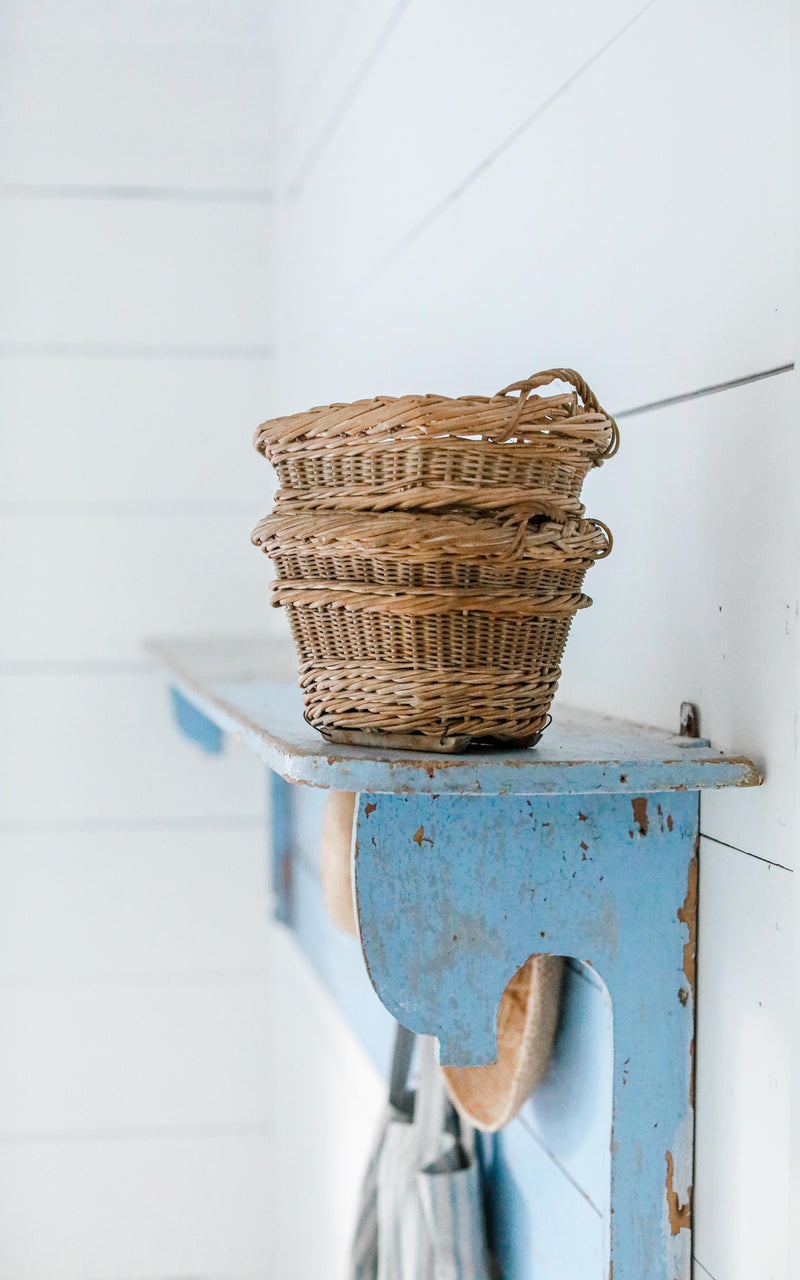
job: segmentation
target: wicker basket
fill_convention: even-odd
[[[274,464],[280,481],[277,504],[357,511],[409,510],[446,511],[456,509],[526,516],[543,513],[556,520],[584,514],[579,495],[587,472],[617,451],[619,431],[582,378],[571,369],[549,370],[507,387],[492,398],[474,396],[455,399],[438,396],[385,397],[312,409],[308,412],[266,422],[257,429],[254,444]],[[555,380],[572,384],[573,392],[546,397],[532,393]]]
[[[587,568],[611,550],[610,533],[598,522],[574,520],[562,525],[537,520],[521,526],[473,517],[398,514],[308,513],[283,510],[260,522],[252,537],[274,560],[279,579],[273,584],[273,604],[286,606],[300,658],[300,681],[306,704],[306,717],[328,740],[456,752],[479,740],[531,745],[544,728],[560,674],[559,662],[575,612],[592,602],[580,592]]]

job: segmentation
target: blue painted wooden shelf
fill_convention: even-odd
[[[536,748],[449,756],[330,745],[304,722],[293,647],[287,640],[155,641],[148,646],[170,680],[179,727],[207,752],[219,751],[222,733],[236,734],[272,771],[273,878],[279,918],[295,930],[324,977],[323,928],[308,930],[308,919],[320,919],[319,903],[301,889],[309,873],[298,856],[298,830],[304,821],[296,783],[358,793],[351,862],[363,961],[380,1002],[408,1028],[439,1037],[443,1062],[467,1066],[495,1060],[498,1003],[507,982],[531,954],[547,952],[579,960],[602,979],[614,1015],[610,1193],[605,1274],[617,1280],[689,1280],[691,1272],[695,991],[698,883],[699,795],[704,788],[757,786],[761,780],[753,762],[693,739],[555,705],[553,723]],[[537,1272],[537,1280],[566,1280],[561,1252]],[[352,1007],[349,981],[338,982],[327,979],[341,1004]]]
[[[751,761],[713,749],[705,740],[691,739],[595,714],[554,706],[553,723],[537,747],[523,750],[478,751],[462,755],[368,749],[330,744],[303,719],[301,693],[295,683],[296,661],[293,645],[289,641],[246,638],[202,641],[150,641],[147,647],[185,700],[221,730],[236,734],[267,766],[289,781],[348,791],[385,794],[566,795],[622,793],[632,795],[758,784],[761,778]]]

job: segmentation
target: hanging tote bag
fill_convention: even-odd
[[[487,1247],[480,1181],[480,1172],[475,1153],[474,1129],[458,1117],[446,1097],[442,1075],[437,1060],[435,1042],[432,1037],[423,1037],[420,1089],[423,1105],[422,1136],[427,1132],[438,1148],[438,1153],[418,1171],[416,1184],[426,1226],[433,1280],[490,1280],[492,1273]]]
[[[486,1243],[478,1164],[475,1156],[473,1131],[460,1120],[445,1095],[433,1037],[419,1037],[419,1084],[415,1094],[406,1088],[414,1036],[399,1027],[392,1073],[389,1111],[365,1177],[358,1225],[354,1242],[351,1271],[351,1280],[491,1280],[492,1273]]]
[[[415,1096],[407,1087],[415,1040],[415,1034],[398,1024],[396,1034],[390,1078],[388,1109],[380,1124],[378,1135],[363,1178],[358,1214],[351,1253],[350,1280],[377,1280],[378,1270],[378,1165],[390,1124],[395,1123],[411,1124],[413,1120]]]

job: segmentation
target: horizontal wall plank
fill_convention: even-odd
[[[369,152],[343,129],[314,176],[317,186],[290,220],[294,246],[285,248],[286,356],[277,399],[283,408],[386,391],[427,390],[488,392],[537,368],[569,364],[582,370],[610,408],[625,408],[778,365],[792,359],[788,8],[782,3],[759,13],[714,4],[699,10],[683,0],[676,6],[653,6],[524,133],[423,231],[417,218],[405,219],[402,242],[386,229],[405,190],[419,191],[415,170],[398,168],[376,130]],[[387,111],[414,118],[406,127],[421,155],[437,144],[435,126],[429,125],[425,94],[397,96]],[[366,92],[357,105],[364,130],[384,116]],[[755,155],[769,182],[755,182],[743,155]],[[486,98],[510,72],[504,62],[487,86]],[[423,188],[418,218],[435,207]],[[702,123],[677,130],[676,121]]]
[[[795,395],[797,376],[789,374],[624,421],[620,454],[590,478],[585,491],[589,511],[607,521],[616,535],[613,554],[590,571],[586,587],[596,604],[577,618],[564,656],[561,696],[568,703],[671,729],[677,727],[682,699],[699,705],[702,733],[725,751],[752,756],[766,772],[766,784],[758,789],[703,794],[700,827],[710,835],[765,858],[793,866],[796,858],[796,765],[794,732],[797,629],[797,588],[793,550],[797,539]]]
[[[785,1277],[788,1216],[790,1117],[790,1047],[792,998],[791,875],[704,840],[701,845],[697,1066],[696,1211],[695,1254],[711,1275],[724,1280],[751,1280],[752,1276]]]
[[[169,983],[266,978],[268,971],[268,895],[265,835],[255,818],[251,829],[204,829],[201,820],[191,829],[49,831],[0,835],[0,984],[38,987],[152,983]]]
[[[228,1276],[243,1272],[257,1280],[279,1274],[274,1265],[278,1219],[274,1193],[279,1168],[273,1139],[260,1133],[138,1141],[5,1144],[0,1146],[0,1193],[4,1207],[0,1241],[0,1273],[26,1280],[107,1280],[110,1276],[136,1280],[161,1280],[167,1276]]]
[[[125,674],[58,674],[0,675],[0,719],[4,727],[0,747],[0,775],[2,779],[2,827],[60,822],[83,824],[193,818],[260,818],[264,811],[264,776],[259,761],[236,742],[228,742],[222,755],[208,756],[178,733],[173,720],[168,694],[162,676],[147,671]]]
[[[189,632],[282,632],[286,624],[282,612],[271,608],[269,600],[270,561],[249,541],[252,528],[267,508],[267,503],[231,514],[138,514],[48,514],[0,516],[0,539],[10,552],[0,575],[0,592],[6,624],[0,644],[0,661],[76,661],[141,660],[143,635]]]
[[[273,471],[251,448],[254,429],[269,414],[271,377],[268,359],[91,359],[8,357],[0,359],[0,395],[6,427],[0,453],[0,514],[3,504],[132,503],[252,504],[254,513],[268,510],[274,487]]]
[[[271,257],[271,210],[256,206],[194,204],[172,205],[116,200],[87,202],[20,200],[0,202],[0,231],[6,251],[0,264],[0,286],[5,300],[0,324],[0,343],[60,344],[142,344],[148,347],[201,344],[250,347],[271,341],[269,261]]]
[[[275,1097],[268,1084],[272,1057],[270,984],[263,980],[100,985],[86,988],[21,984],[0,987],[0,1017],[4,1046],[0,1061],[0,1141],[35,1136],[45,1140],[102,1133],[113,1138],[116,1131],[150,1131],[197,1126],[269,1126],[275,1115]]]
[[[271,178],[274,125],[272,44],[264,6],[246,0],[188,5],[161,0],[148,6],[146,18],[123,4],[96,5],[83,0],[70,4],[68,19],[62,6],[44,0],[14,0],[3,6],[0,37],[3,46],[4,90],[0,113],[0,163],[4,183],[85,184],[219,188],[268,187]]]

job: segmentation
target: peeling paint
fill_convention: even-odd
[[[674,828],[674,822],[672,816],[668,815],[666,820],[668,829],[671,833]]]
[[[434,843],[433,839],[424,835],[424,827],[421,825],[414,834],[413,839],[420,849],[425,842],[433,848]]]
[[[649,828],[649,820],[647,810],[647,801],[646,797],[639,797],[632,800],[632,805],[634,820],[639,830],[639,834],[643,837],[647,835]]]
[[[692,1213],[692,1186],[688,1188],[687,1200],[684,1204],[680,1203],[678,1195],[673,1186],[674,1178],[674,1162],[672,1153],[669,1149],[666,1153],[667,1173],[666,1182],[667,1202],[671,1234],[676,1237],[682,1229],[691,1229]]]
[[[686,896],[683,904],[679,909],[677,915],[679,921],[687,925],[688,937],[683,949],[683,966],[694,1004],[696,1000],[696,967],[697,921],[699,878],[699,860],[696,852],[689,864],[689,870]],[[689,1101],[692,1108],[695,1104],[696,1078],[695,1047],[694,1037],[690,1044],[690,1068]]]
[[[366,803],[364,811],[367,818],[377,809],[377,803]]]
[[[689,872],[686,896],[683,905],[678,909],[677,917],[680,922],[687,925],[688,937],[683,950],[683,967],[694,1000],[695,997],[696,975],[696,943],[699,867],[697,854],[689,862]]]

